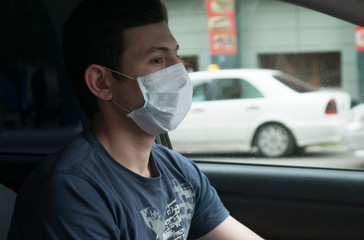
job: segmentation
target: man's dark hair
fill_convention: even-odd
[[[63,28],[63,51],[64,61],[68,71],[74,89],[80,103],[81,107],[88,117],[92,119],[95,113],[99,110],[95,96],[89,90],[84,80],[84,73],[87,67],[92,64],[97,64],[117,70],[122,66],[121,58],[122,54],[126,48],[123,34],[125,30],[131,28],[159,22],[168,21],[167,10],[160,0],[85,0],[80,3],[71,14]]]

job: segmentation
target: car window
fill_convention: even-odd
[[[193,85],[193,99],[192,97],[193,102],[198,101],[204,101],[211,100],[211,93],[209,93],[210,84],[207,82],[201,82]]]
[[[241,98],[245,99],[252,98],[262,98],[263,96],[263,95],[258,89],[248,82],[244,80],[240,80],[241,87],[242,91]]]
[[[197,161],[222,161],[255,164],[274,164],[331,168],[362,169],[364,125],[362,108],[351,109],[364,101],[364,59],[363,28],[333,17],[281,1],[271,0],[164,0],[169,12],[169,26],[180,46],[179,52],[194,85],[193,102],[190,113],[176,130],[169,133],[172,144],[175,149]],[[63,63],[60,44],[61,27],[70,10],[77,2],[64,4],[64,8],[55,8],[50,1],[33,0],[23,1],[4,1],[1,9],[0,38],[0,153],[50,153],[63,146],[82,130],[78,107]],[[193,73],[202,74],[197,79]],[[235,100],[231,101],[215,101],[211,100]],[[225,79],[223,84],[218,80]]]
[[[214,89],[212,100],[217,100],[240,99],[255,98],[259,98],[264,96],[252,85],[248,82],[242,79],[218,79],[216,80],[215,80],[213,85]]]
[[[239,99],[240,99],[242,95],[242,88],[238,79],[219,79],[215,81],[213,99],[216,100]]]
[[[362,162],[364,144],[357,144],[364,141],[364,123],[358,115],[364,115],[363,111],[352,111],[353,107],[363,102],[363,37],[363,28],[328,15],[280,1],[268,0],[194,0],[185,1],[165,0],[169,13],[169,24],[180,46],[180,54],[194,84],[193,103],[190,112],[177,129],[169,133],[174,149],[197,161],[218,161],[251,164],[266,164],[329,168],[364,169]],[[188,139],[184,133],[191,133]]]

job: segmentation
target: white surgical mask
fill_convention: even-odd
[[[120,108],[128,112],[127,116],[131,118],[142,130],[151,135],[158,135],[175,129],[185,117],[191,108],[192,100],[192,84],[188,74],[183,64],[179,63],[166,68],[145,76],[134,78],[106,67],[105,68],[115,73],[131,79],[137,80],[145,101],[144,106],[135,110],[131,111],[123,107],[113,99],[110,101]]]

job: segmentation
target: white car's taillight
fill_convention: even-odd
[[[328,103],[325,110],[325,114],[337,114],[337,108],[336,103],[334,99],[331,99]]]

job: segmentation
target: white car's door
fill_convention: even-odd
[[[170,138],[173,142],[173,149],[179,152],[186,153],[207,152],[209,148],[206,141],[207,137],[205,123],[205,103],[210,99],[209,88],[209,81],[200,81],[194,83],[193,90],[193,102],[190,110],[187,116],[181,123],[176,130],[170,132],[169,135]]]
[[[207,130],[207,138],[206,140],[211,147],[210,152],[212,148],[217,151],[246,151],[250,149],[251,141],[253,133],[254,123],[261,113],[264,99],[261,93],[249,83],[242,79],[226,78],[228,79],[215,79],[213,83],[212,94],[212,100],[205,102],[203,107],[205,116],[204,126]]]

